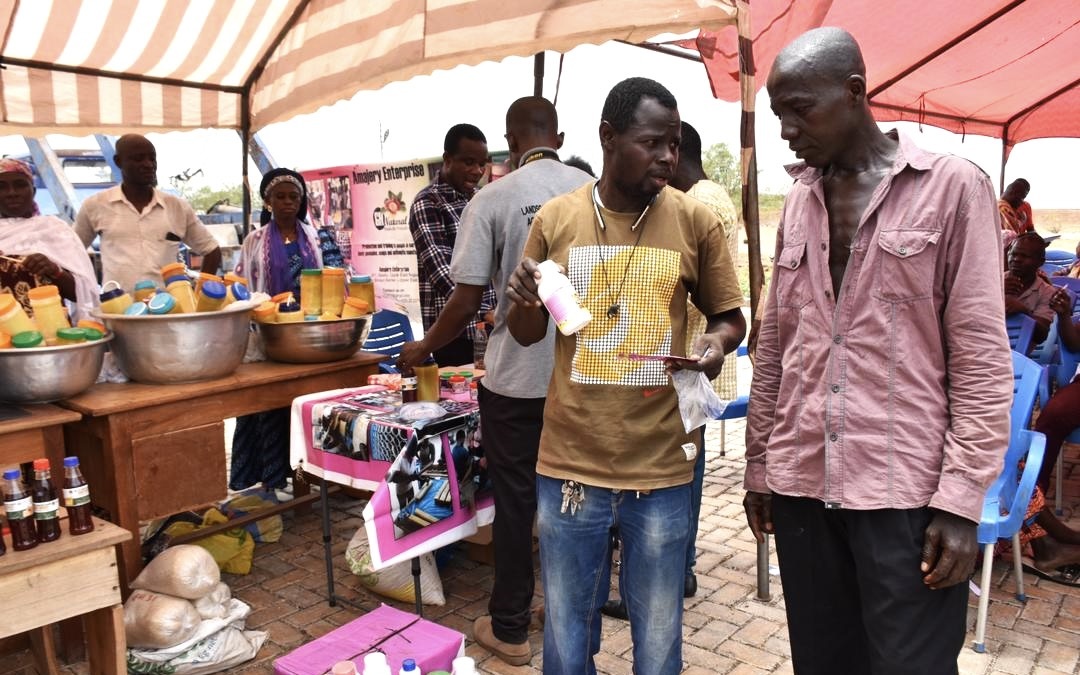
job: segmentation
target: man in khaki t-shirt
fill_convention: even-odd
[[[661,84],[635,77],[615,85],[605,102],[600,129],[605,169],[598,182],[549,201],[535,217],[522,261],[510,280],[508,328],[516,340],[529,345],[543,338],[549,321],[536,292],[536,261],[550,259],[562,265],[593,321],[574,336],[556,335],[554,368],[547,399],[537,467],[538,517],[546,610],[544,652],[545,673],[591,672],[600,640],[600,608],[606,599],[609,575],[608,532],[618,525],[623,542],[622,575],[631,626],[635,671],[664,675],[681,671],[681,615],[692,471],[698,450],[694,435],[684,432],[675,392],[665,368],[679,368],[675,362],[629,360],[626,354],[685,356],[687,295],[709,320],[707,331],[694,345],[695,361],[685,366],[714,376],[745,334],[741,296],[720,222],[706,206],[667,186],[678,161],[680,122],[675,99]]]

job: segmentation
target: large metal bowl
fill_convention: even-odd
[[[262,337],[266,354],[272,360],[289,363],[314,363],[334,361],[348,358],[357,352],[366,339],[370,328],[372,314],[359,317],[333,320],[287,323],[257,324]]]
[[[169,384],[215,379],[229,375],[241,364],[246,350],[250,326],[250,306],[229,306],[221,311],[147,316],[131,316],[112,314],[99,314],[100,319],[115,335],[112,351],[120,368],[129,379],[142,383]]]
[[[66,399],[80,393],[94,384],[100,372],[106,347],[114,336],[110,333],[100,340],[78,344],[25,349],[0,349],[0,401],[15,403],[44,403]]]

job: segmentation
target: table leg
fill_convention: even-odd
[[[320,503],[323,535],[324,555],[326,570],[328,604],[332,607],[336,606],[336,602],[334,586],[334,575],[332,554],[330,518],[327,485],[324,475],[320,479]]]
[[[90,675],[125,675],[127,670],[126,663],[126,641],[123,618],[123,606],[118,604],[88,613],[85,619]]]
[[[39,674],[52,675],[59,675],[60,671],[56,656],[56,647],[51,624],[35,628],[29,631],[30,642],[36,668]]]

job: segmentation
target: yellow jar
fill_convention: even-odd
[[[148,280],[139,280],[135,285],[133,294],[135,302],[145,302],[157,292],[157,288],[155,282]]]
[[[224,306],[226,299],[227,292],[223,283],[218,281],[206,280],[197,294],[196,312],[210,312],[219,310]]]
[[[73,327],[75,328],[62,328],[57,331],[57,339],[56,346],[78,344],[87,341],[87,332],[81,328]]]
[[[252,311],[252,316],[255,321],[259,323],[276,323],[277,305],[271,301],[265,301]]]
[[[366,301],[369,308],[373,312],[376,305],[375,300],[375,286],[370,276],[366,275],[360,275],[351,277],[348,288],[349,297],[358,298]]]
[[[295,302],[288,303],[282,303],[278,306],[277,315],[277,323],[304,322],[304,315],[299,304]]]
[[[302,269],[300,280],[300,303],[303,313],[310,316],[317,316],[323,312],[322,301],[323,271],[319,269]]]
[[[173,297],[176,303],[176,309],[174,313],[191,313],[195,312],[196,308],[195,296],[189,280],[186,276],[180,275],[176,275],[166,279],[166,289],[169,295]]]
[[[59,329],[70,327],[70,323],[59,293],[58,287],[54,285],[47,285],[30,289],[27,293],[38,329],[42,334],[47,345],[54,345],[57,339],[56,334]]]
[[[330,321],[337,320],[341,318],[334,314],[330,313],[321,313],[317,318],[317,320],[322,321]]]
[[[107,332],[105,325],[99,322],[87,319],[82,319],[77,322],[76,327],[95,330],[103,334]]]
[[[322,269],[322,311],[331,312],[340,316],[344,305],[345,285],[345,273],[344,269],[327,267]]]
[[[227,293],[224,306],[228,306],[234,302],[244,302],[249,300],[251,296],[250,291],[245,283],[236,282],[227,285],[226,289]]]
[[[122,314],[133,302],[131,295],[125,292],[116,281],[109,281],[102,288],[102,292],[99,297],[102,312],[108,314]]]
[[[279,305],[285,303],[290,303],[295,301],[292,291],[286,291],[273,296],[272,295],[271,301]]]
[[[438,401],[440,396],[439,367],[430,357],[426,362],[413,368],[416,375],[417,381],[417,401]]]
[[[0,349],[8,349],[12,348],[12,341],[11,336],[6,333],[0,332]]]
[[[37,330],[35,323],[27,314],[16,298],[8,293],[0,294],[0,331],[12,336],[25,332]]]
[[[370,314],[370,309],[365,300],[353,297],[349,297],[344,300],[344,304],[341,316],[341,318],[355,318]]]
[[[223,279],[217,275],[203,272],[200,272],[195,283],[195,292],[197,295],[205,282],[212,281],[225,285]]]
[[[171,277],[181,275],[188,276],[188,271],[185,264],[180,262],[175,262],[162,266],[160,269],[160,273],[163,280],[167,280]]]

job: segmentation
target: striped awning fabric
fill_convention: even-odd
[[[240,128],[246,114],[253,130],[352,96],[358,91],[460,65],[550,50],[565,51],[579,44],[619,39],[637,43],[663,33],[684,33],[700,28],[717,30],[736,21],[735,0],[0,0],[0,16],[4,37],[0,58],[0,125],[10,133],[37,135],[48,133],[116,133],[217,127]]]

